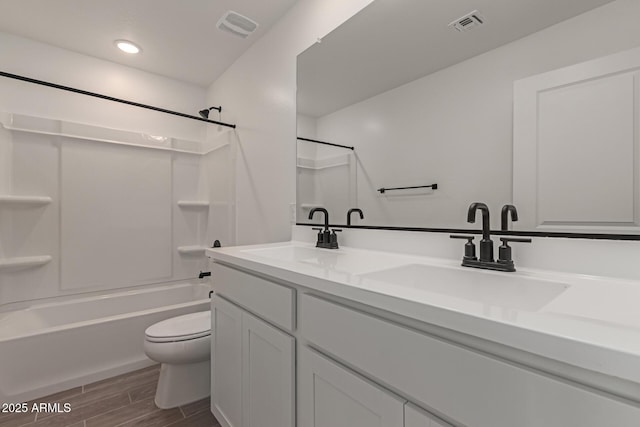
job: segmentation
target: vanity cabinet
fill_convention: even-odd
[[[271,314],[271,309],[264,310],[257,299],[243,288],[244,282],[248,280],[253,286],[261,279],[238,271],[233,271],[223,266],[216,266],[215,272],[223,271],[237,280],[231,281],[225,278],[225,283],[233,287],[231,295],[239,300],[231,302],[221,289],[217,289],[212,301],[212,327],[211,352],[212,358],[211,381],[211,410],[224,427],[294,427],[295,405],[295,338],[235,304],[247,303],[243,296],[250,295],[249,305],[256,303],[262,313]],[[273,311],[279,320],[286,319],[280,312]],[[293,290],[287,288],[284,295]],[[280,286],[272,283],[269,286]]]
[[[214,262],[212,270],[215,295],[212,301],[212,411],[224,427],[443,427],[462,426],[485,427],[639,427],[640,409],[632,391],[627,399],[598,388],[595,382],[580,383],[573,378],[566,378],[546,360],[531,359],[529,355],[515,354],[499,344],[475,338],[471,340],[444,329],[328,293],[329,288],[311,289],[302,278],[298,284],[275,278]]]
[[[384,390],[373,383],[359,376],[309,348],[305,347],[301,351],[299,359],[300,368],[299,395],[300,420],[299,427],[329,427],[346,426],[346,419],[349,427],[404,427],[404,405],[406,401]]]

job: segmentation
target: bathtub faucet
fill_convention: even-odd
[[[211,272],[204,272],[200,271],[198,278],[201,279],[205,277],[211,276]]]

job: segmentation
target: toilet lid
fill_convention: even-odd
[[[211,315],[210,311],[204,311],[180,316],[168,319],[157,323],[147,328],[145,332],[146,338],[150,341],[156,342],[179,341],[194,339],[210,335],[211,323]]]

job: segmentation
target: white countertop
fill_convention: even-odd
[[[474,336],[607,375],[617,377],[640,384],[640,285],[638,281],[525,269],[512,273],[498,272],[459,267],[459,261],[345,247],[336,250],[318,249],[311,244],[293,241],[272,244],[206,249],[210,258],[319,291],[352,300],[414,319]]]

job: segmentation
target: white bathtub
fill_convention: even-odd
[[[183,314],[209,309],[209,286],[204,284],[190,284],[184,283],[73,299],[60,302],[34,305],[28,308],[0,313],[0,403],[21,402],[151,365],[143,350],[144,331],[150,325],[164,319]]]

